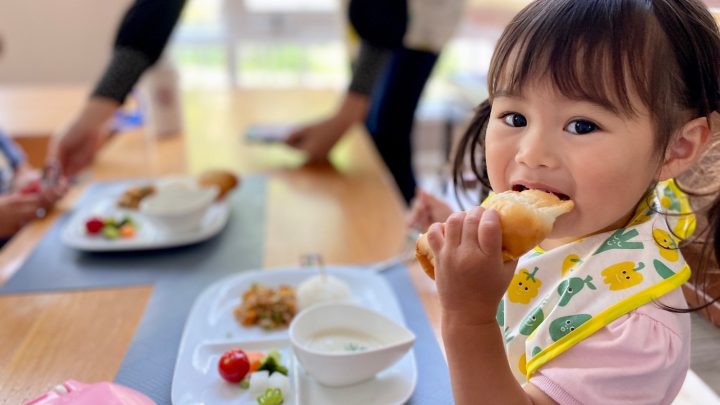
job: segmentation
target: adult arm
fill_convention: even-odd
[[[101,78],[93,91],[93,97],[102,97],[114,100],[121,104],[137,82],[144,71],[154,64],[160,57],[179,18],[186,0],[137,0],[128,10],[123,18],[117,33],[111,59]]]
[[[287,137],[286,144],[306,152],[310,161],[323,160],[342,135],[348,131],[351,126],[365,119],[368,111],[370,100],[370,95],[389,57],[390,51],[363,42],[360,47],[359,53],[354,65],[352,79],[339,107],[333,115],[294,131]]]
[[[159,59],[180,16],[186,0],[137,0],[125,14],[117,33],[111,59],[90,97],[74,119],[61,129],[54,139],[49,151],[48,160],[57,160],[66,176],[73,176],[90,164],[96,153],[108,138],[109,134],[106,125],[145,71]]]

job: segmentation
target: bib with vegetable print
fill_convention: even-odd
[[[687,198],[671,180],[660,183],[639,206],[631,220],[624,228],[590,236],[545,252],[537,248],[521,257],[512,280],[498,308],[497,319],[504,336],[507,356],[515,377],[523,384],[541,366],[619,317],[681,286],[690,277],[690,270],[680,253],[678,242],[693,233],[695,222]]]

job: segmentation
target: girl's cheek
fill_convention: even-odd
[[[486,150],[486,167],[491,186],[494,191],[502,191],[508,188],[504,186],[504,176],[505,168],[509,164],[508,160],[499,149],[488,147]]]

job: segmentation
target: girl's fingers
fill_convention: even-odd
[[[35,205],[26,205],[20,207],[16,212],[17,218],[20,225],[23,225],[36,217],[36,213],[39,206]]]
[[[478,241],[478,229],[481,217],[475,209],[468,211],[465,217],[462,229],[462,243],[465,244],[477,245]]]
[[[476,206],[469,210],[468,209],[468,213],[471,213],[475,215],[480,218],[485,210],[486,209],[480,206]]]
[[[433,223],[429,228],[427,233],[428,243],[433,252],[436,257],[439,251],[440,252],[444,243],[445,235],[444,237],[443,227],[441,223]]]
[[[39,206],[41,200],[41,196],[37,193],[27,194],[17,194],[17,193],[9,196],[12,202],[11,204],[18,209],[22,209],[22,207],[31,206],[35,206],[35,207]]]
[[[447,242],[450,246],[460,246],[463,224],[466,214],[465,212],[456,212],[451,215],[446,222],[445,233],[445,238]]]
[[[495,210],[491,209],[489,210],[485,210],[481,217],[478,232],[478,242],[481,249],[488,255],[499,254],[502,249],[502,234],[500,226],[499,214]]]

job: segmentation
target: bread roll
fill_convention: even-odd
[[[141,201],[145,198],[155,193],[155,187],[151,185],[147,185],[143,186],[129,187],[121,196],[118,201],[118,206],[123,208],[134,209],[138,209]]]
[[[416,244],[415,255],[424,272],[432,279],[435,280],[435,261],[433,253],[431,248],[430,248],[427,236],[427,233],[423,233],[417,238]]]
[[[539,190],[528,189],[521,192],[508,191],[494,195],[483,203],[482,207],[495,210],[499,213],[502,232],[502,249],[503,261],[514,261],[541,242],[550,234],[556,218],[572,210],[574,203],[568,200],[564,201],[553,194]],[[433,279],[435,263],[433,254],[428,243],[426,234],[421,234],[416,243],[416,256],[424,271]]]
[[[229,191],[236,187],[239,182],[238,178],[231,172],[224,170],[207,170],[198,177],[198,184],[201,186],[216,186],[220,189],[216,201],[223,200]]]

